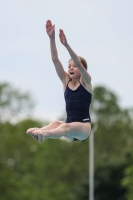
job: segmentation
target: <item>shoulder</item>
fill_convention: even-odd
[[[66,71],[65,73],[65,77],[62,81],[64,91],[65,91],[68,83],[71,79],[70,78],[68,73]]]
[[[91,75],[86,71],[87,78],[85,80],[83,76],[82,77],[83,81],[87,84],[91,84],[91,79],[92,81]]]
[[[80,82],[85,89],[92,94],[93,91],[92,90],[91,77],[89,74],[88,72],[88,77],[89,75],[88,80],[89,81],[85,81],[81,75]]]

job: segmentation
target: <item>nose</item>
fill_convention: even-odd
[[[73,66],[69,66],[71,67],[69,68],[73,70],[74,67]]]

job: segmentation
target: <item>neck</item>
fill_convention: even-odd
[[[76,79],[71,79],[72,84],[75,85],[80,82],[80,79],[78,78]]]

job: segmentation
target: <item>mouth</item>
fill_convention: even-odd
[[[74,73],[75,72],[70,72],[70,75],[73,75]]]

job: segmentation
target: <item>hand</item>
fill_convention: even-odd
[[[51,21],[49,20],[47,20],[46,25],[46,31],[49,37],[51,38],[55,36],[55,27],[54,29],[55,25],[52,25]]]
[[[67,45],[67,42],[66,37],[62,29],[59,30],[59,35],[61,43],[65,46]]]

